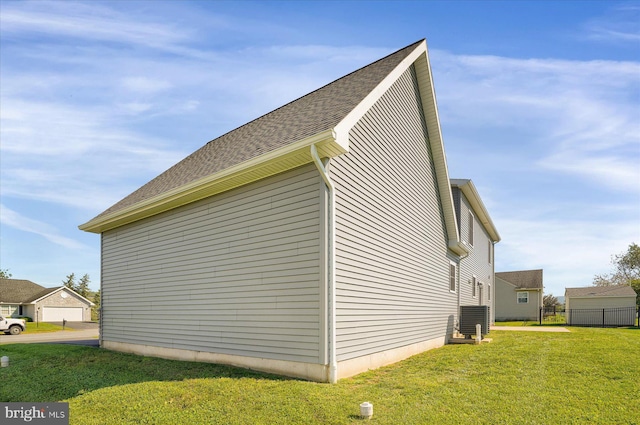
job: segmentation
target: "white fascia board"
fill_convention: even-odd
[[[428,136],[435,166],[436,175],[448,238],[448,247],[456,246],[466,254],[468,251],[461,242],[460,235],[458,229],[455,210],[446,157],[439,118],[435,91],[427,49],[425,41],[423,50],[415,63],[416,71]],[[460,255],[456,249],[452,250]]]
[[[274,172],[263,174],[259,171],[254,171],[271,164],[277,165],[279,172],[302,165],[297,161],[285,162],[287,156],[296,155],[297,151],[302,152],[306,162],[311,162],[308,152],[308,147],[314,144],[318,146],[321,156],[332,157],[346,152],[342,147],[335,143],[335,132],[330,129],[314,135],[223,170],[142,201],[102,217],[96,218],[79,226],[80,230],[96,233],[100,233],[123,225],[132,222],[193,202],[207,196],[207,189],[212,189],[211,193],[217,193],[213,189],[216,185],[222,185],[236,178],[239,182],[229,186],[225,186],[224,190],[228,190],[266,177]]]
[[[374,104],[397,80],[411,65],[415,65],[419,88],[427,127],[428,137],[435,165],[437,183],[445,219],[445,226],[448,237],[448,248],[459,256],[467,255],[469,251],[461,242],[456,222],[456,218],[447,165],[437,108],[435,93],[428,56],[426,41],[423,41],[401,62],[380,82],[378,86],[357,105],[335,128],[336,142],[348,152],[349,146],[349,131],[358,121]]]
[[[336,137],[336,141],[344,150],[348,152],[349,146],[349,132],[365,114],[386,92],[397,80],[420,56],[426,52],[426,42],[423,41],[404,59],[353,109],[334,127]]]
[[[464,184],[451,184],[455,187],[458,187],[463,193],[471,205],[474,211],[476,216],[483,225],[491,237],[493,242],[498,243],[501,239],[491,219],[488,212],[481,199],[477,191],[475,186],[471,180],[466,180]]]

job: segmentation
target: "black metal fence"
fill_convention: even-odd
[[[616,308],[571,309],[565,311],[565,316],[567,325],[572,326],[599,327],[612,327],[635,326],[638,315],[637,306],[632,307]]]

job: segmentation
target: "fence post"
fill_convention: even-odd
[[[605,325],[605,310],[603,307],[602,312],[602,326],[604,329]]]

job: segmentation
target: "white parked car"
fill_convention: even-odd
[[[4,333],[13,335],[17,335],[24,331],[26,328],[25,320],[19,319],[7,318],[0,316],[0,332],[4,332]]]

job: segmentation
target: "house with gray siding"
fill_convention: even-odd
[[[6,317],[27,317],[36,322],[51,322],[74,321],[78,322],[85,321],[91,321],[91,308],[95,304],[72,290],[64,286],[47,288],[28,280],[22,279],[12,279],[0,278],[0,315]]]
[[[495,320],[501,321],[532,320],[538,320],[543,303],[544,290],[542,269],[531,270],[500,272],[496,272],[495,303]]]
[[[222,363],[330,383],[445,344],[453,332],[461,302],[487,302],[484,297],[474,299],[460,279],[468,275],[491,276],[486,264],[474,272],[475,262],[461,263],[462,258],[489,248],[465,242],[454,202],[439,121],[426,43],[423,39],[213,140],[79,228],[101,235],[101,346],[108,349],[160,357]],[[479,224],[473,234],[478,240],[495,238]],[[184,326],[166,327],[167,318],[180,318]],[[477,223],[483,218],[472,201],[468,201]]]
[[[462,256],[458,262],[459,272],[459,305],[463,306],[472,305],[489,305],[491,323],[495,321],[495,274],[494,245],[500,241],[500,237],[486,208],[483,203],[473,182],[469,179],[451,179],[451,189],[461,241],[469,252]]]

